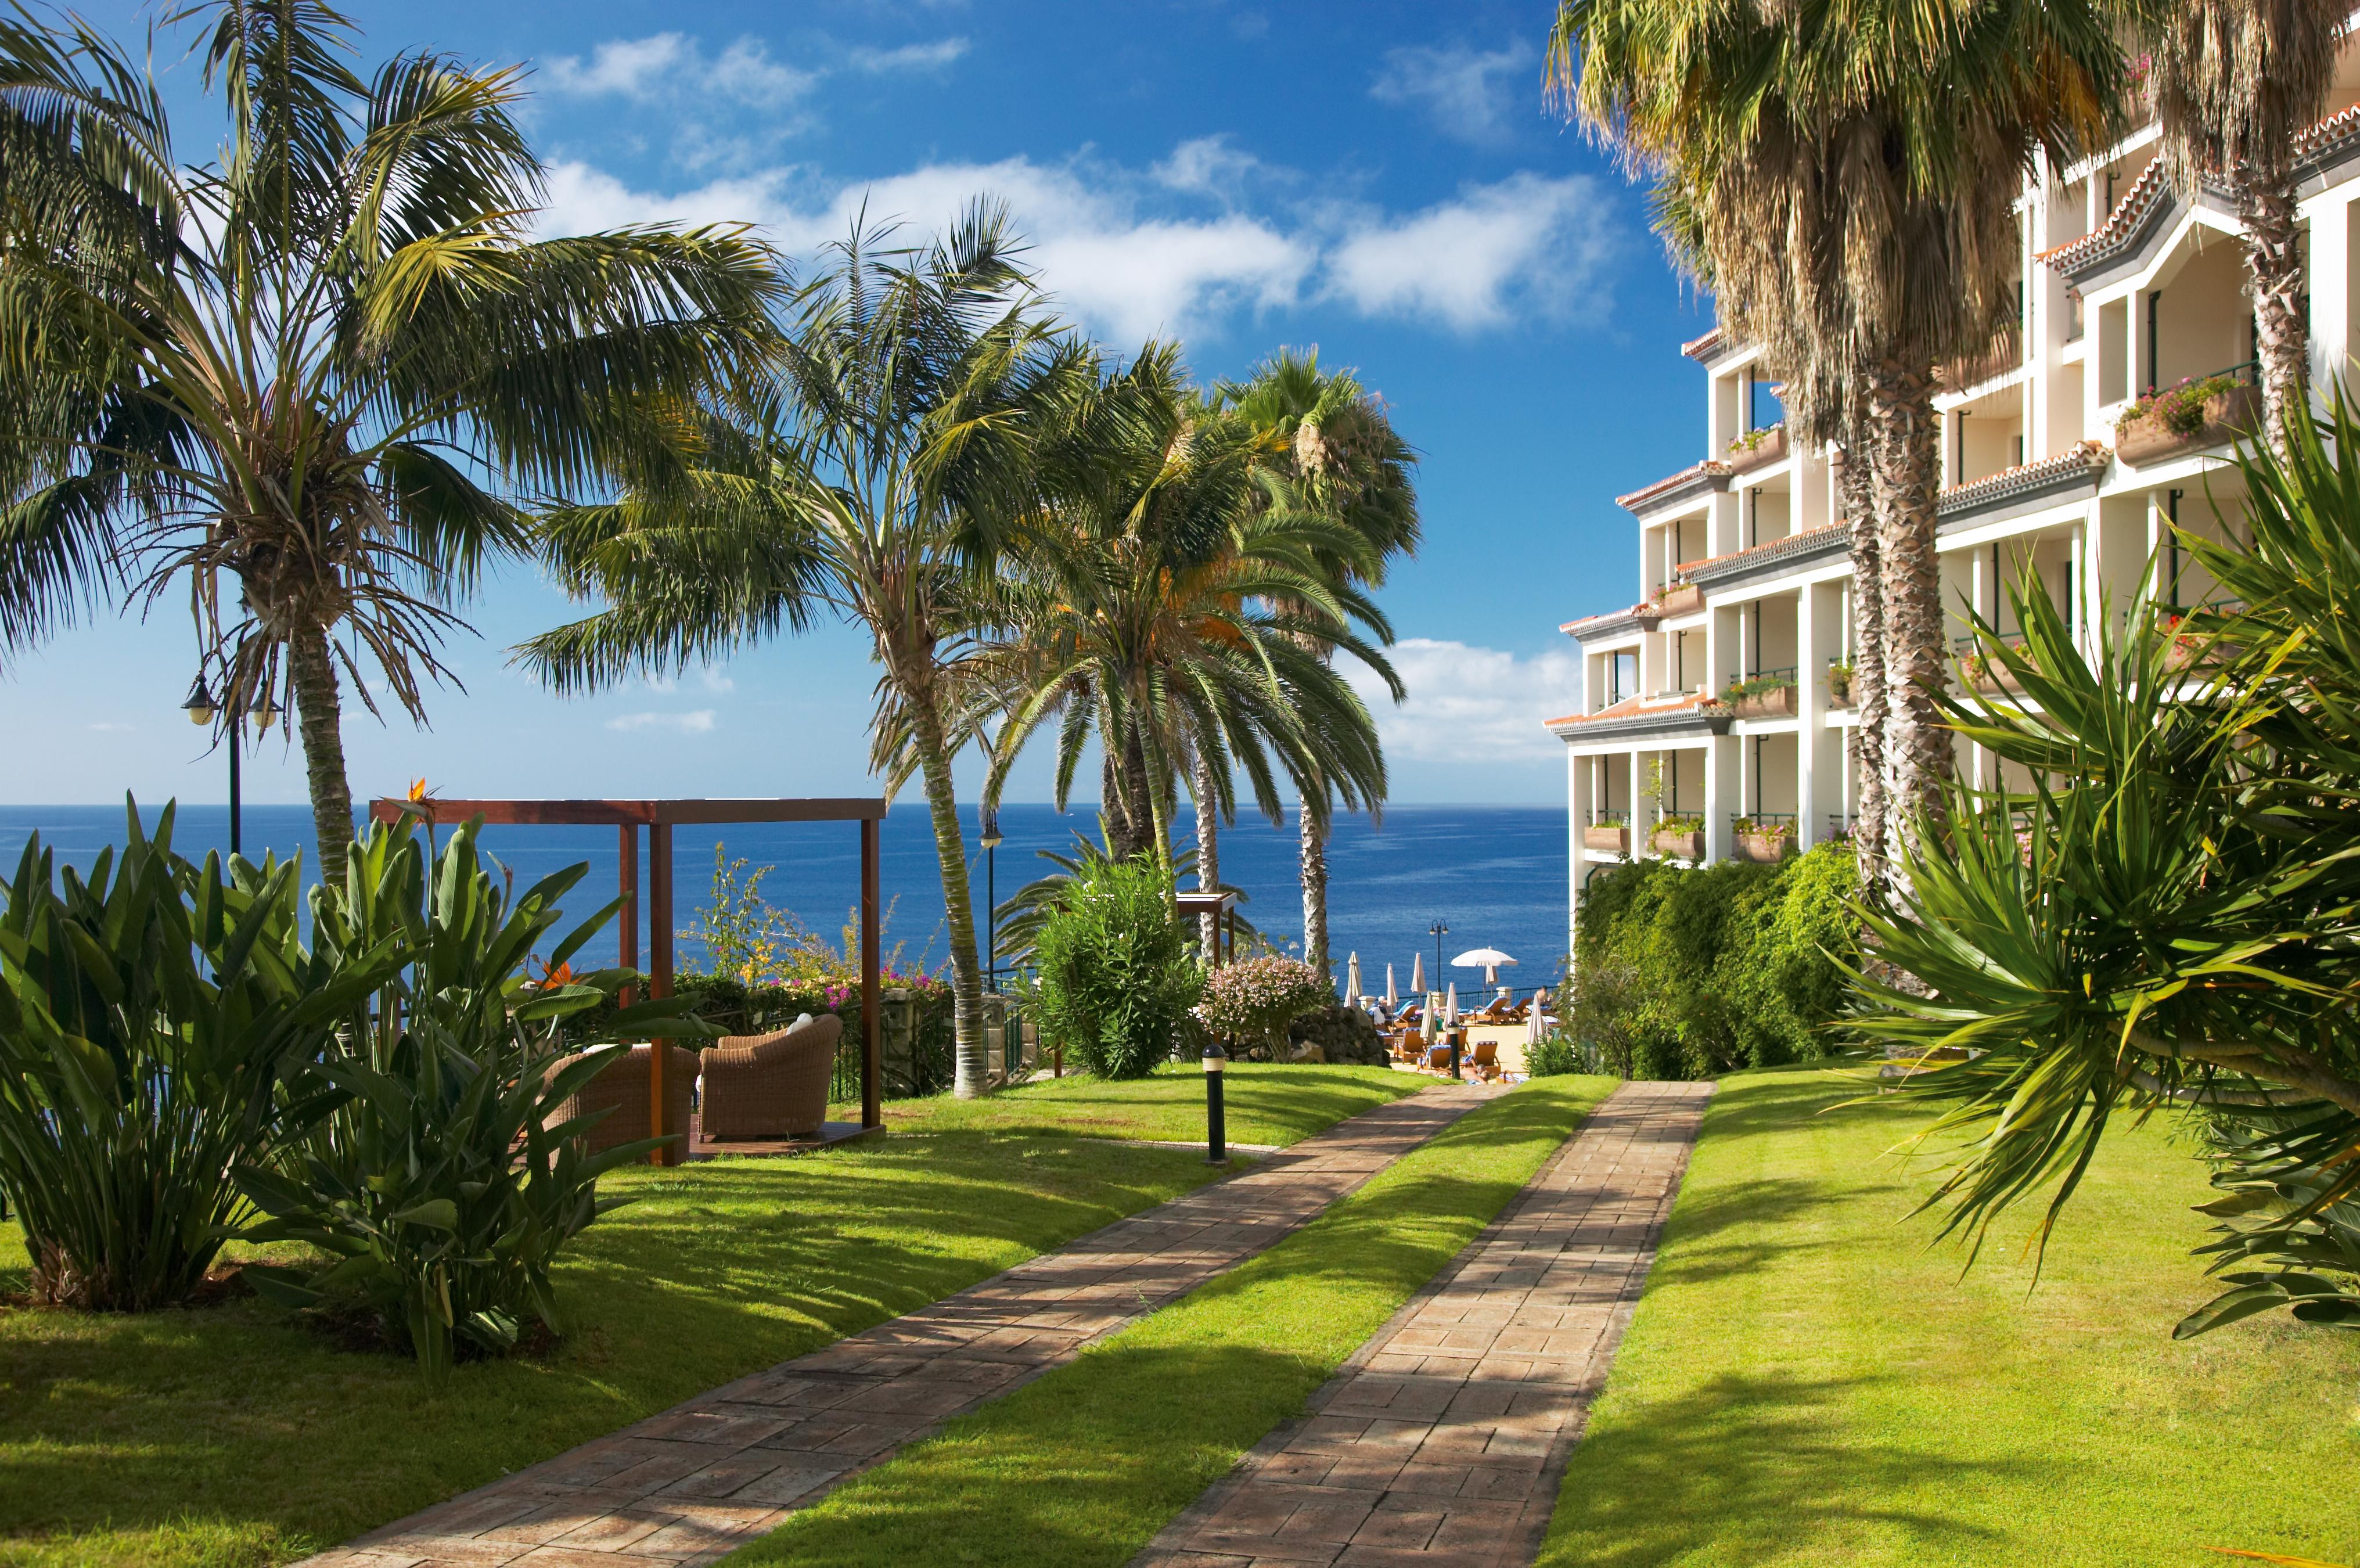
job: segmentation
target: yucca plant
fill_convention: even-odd
[[[282,1141],[315,1124],[332,1102],[315,1087],[287,1087],[330,1046],[337,1027],[395,970],[394,938],[375,933],[335,952],[306,951],[300,938],[297,862],[187,861],[171,851],[174,809],[167,805],[149,837],[133,804],[122,852],[103,850],[86,878],[62,868],[37,834],[27,841],[0,917],[0,1180],[26,1234],[36,1299],[99,1310],[141,1310],[183,1300],[203,1281],[242,1203],[231,1168],[267,1159]]]
[[[588,869],[580,863],[540,881],[513,898],[477,851],[477,822],[461,828],[430,862],[411,827],[379,827],[352,850],[343,887],[322,887],[313,905],[321,953],[358,956],[396,945],[402,958],[370,1010],[355,1013],[346,1047],[320,1061],[313,1078],[339,1102],[304,1149],[274,1166],[250,1161],[237,1170],[238,1185],[268,1217],[243,1232],[247,1240],[300,1242],[330,1255],[324,1267],[249,1266],[246,1275],[266,1297],[294,1306],[359,1307],[373,1314],[386,1339],[412,1352],[430,1378],[444,1375],[457,1357],[508,1352],[535,1320],[553,1334],[561,1326],[549,1271],[564,1244],[622,1200],[598,1197],[597,1177],[659,1146],[650,1137],[588,1156],[578,1137],[596,1115],[550,1124],[555,1112],[625,1049],[610,1043],[572,1054],[559,1029],[563,1018],[607,1004],[633,975],[621,970],[574,976],[568,961],[616,913],[612,903],[557,942],[535,981],[527,965],[563,916],[558,903]],[[617,1009],[607,1014],[606,1038],[712,1034],[676,999]]]

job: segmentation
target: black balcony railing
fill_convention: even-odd
[[[1732,812],[1728,815],[1732,825],[1750,823],[1756,827],[1795,827],[1797,821],[1797,814],[1789,812],[1757,811],[1749,812]]]
[[[1590,825],[1601,827],[1629,827],[1631,820],[1630,808],[1595,807]]]

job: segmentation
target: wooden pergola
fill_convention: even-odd
[[[880,1097],[880,828],[887,807],[883,799],[868,797],[613,800],[471,800],[430,797],[418,801],[380,797],[370,806],[373,819],[392,824],[409,811],[437,824],[460,824],[479,817],[489,826],[616,826],[618,830],[618,883],[621,892],[619,964],[625,969],[639,969],[639,828],[648,829],[650,994],[658,1000],[672,994],[674,931],[672,830],[676,826],[857,820],[860,824],[861,1126],[865,1132],[882,1126]],[[650,1048],[650,1135],[661,1137],[675,1130],[664,1126],[667,1050]],[[680,1145],[666,1145],[653,1157],[659,1164],[678,1164]]]
[[[1210,916],[1215,924],[1215,964],[1233,962],[1236,934],[1236,905],[1239,895],[1233,892],[1197,890],[1178,893],[1175,896],[1176,910],[1183,922]]]

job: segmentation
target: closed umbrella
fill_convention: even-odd
[[[1454,967],[1480,967],[1485,969],[1487,985],[1497,985],[1497,968],[1516,965],[1518,960],[1496,948],[1480,948],[1461,954],[1452,960]]]
[[[1351,1005],[1359,1006],[1363,993],[1363,980],[1360,961],[1356,950],[1349,954],[1348,962],[1347,1000]]]
[[[1413,993],[1423,994],[1427,991],[1423,968],[1423,959],[1422,953],[1414,955],[1412,977],[1410,982],[1410,988]]]
[[[1448,1025],[1456,1026],[1459,1020],[1459,1012],[1455,981],[1448,985],[1446,1007],[1446,1019]]]
[[[1384,995],[1385,1005],[1389,1014],[1398,1011],[1399,1002],[1393,965],[1389,961],[1386,967],[1386,986]]]

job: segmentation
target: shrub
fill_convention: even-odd
[[[2117,439],[2134,423],[2151,416],[2170,433],[2191,437],[2202,430],[2205,421],[2205,404],[2211,398],[2234,390],[2241,384],[2234,375],[2218,373],[2199,378],[2187,378],[2173,386],[2133,400],[2117,418]]]
[[[1692,870],[1653,860],[1598,872],[1583,894],[1569,1005],[1562,1011],[1576,1047],[1594,1052],[1603,1069],[1635,1078],[1702,1078],[1746,1065],[1761,1066],[1822,1056],[1830,1049],[1820,1031],[1841,1004],[1841,974],[1828,955],[1848,953],[1853,938],[1847,900],[1855,877],[1851,846],[1832,843],[1773,866],[1722,862]]]
[[[1336,996],[1332,984],[1318,970],[1301,960],[1274,956],[1251,958],[1214,970],[1206,979],[1203,1001],[1196,1010],[1197,1018],[1217,1036],[1280,1052],[1287,1027],[1299,1016],[1332,1003]]]
[[[27,840],[0,917],[0,1181],[25,1233],[36,1299],[93,1309],[139,1310],[183,1300],[203,1279],[241,1203],[231,1168],[267,1157],[282,1139],[299,1135],[327,1108],[317,1095],[281,1095],[288,1075],[329,1048],[339,1022],[390,975],[394,960],[385,945],[333,955],[306,950],[300,942],[296,862],[207,860],[200,869],[171,851],[174,807],[165,806],[149,839],[133,805],[122,854],[102,850],[86,881],[69,867],[60,876],[38,834]]]
[[[1142,1077],[1173,1054],[1175,1040],[1184,1035],[1203,981],[1195,956],[1195,932],[1175,918],[1170,888],[1160,869],[1143,856],[1122,861],[1087,862],[1059,894],[1033,940],[1038,983],[1037,1014],[1044,1045],[1062,1047],[1084,1069],[1105,1078]]]
[[[357,1304],[433,1378],[458,1357],[510,1350],[530,1321],[561,1331],[549,1271],[562,1247],[616,1201],[596,1197],[596,1177],[659,1146],[646,1138],[588,1156],[576,1136],[587,1120],[546,1125],[557,1107],[600,1072],[623,1047],[608,1044],[569,1058],[561,1021],[606,1001],[634,976],[619,970],[575,977],[567,960],[612,917],[613,904],[558,942],[536,983],[526,962],[563,916],[557,902],[587,871],[580,864],[539,882],[509,903],[500,883],[478,862],[473,822],[453,835],[431,872],[411,831],[380,826],[354,850],[344,888],[322,888],[313,904],[320,951],[357,957],[394,948],[401,964],[376,1009],[353,1018],[350,1049],[323,1058],[304,1088],[332,1101],[334,1109],[298,1159],[238,1168],[239,1186],[268,1217],[243,1233],[249,1240],[302,1242],[335,1260],[322,1269],[250,1266],[246,1274],[267,1297],[295,1306]],[[674,998],[612,1013],[613,1027],[633,1038],[714,1032],[684,1017],[685,1003]]]
[[[1588,1070],[1569,1032],[1560,1030],[1552,1033],[1541,1041],[1528,1047],[1525,1053],[1526,1071],[1534,1078],[1571,1074]]]

